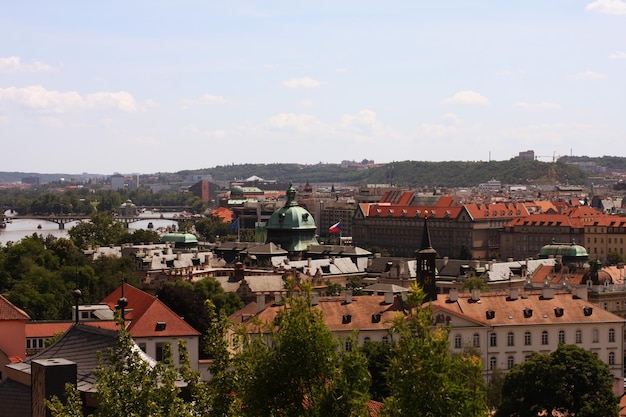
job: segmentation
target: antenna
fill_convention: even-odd
[[[74,289],[73,294],[75,301],[75,324],[78,324],[79,320],[79,300],[80,300],[82,296],[82,292],[79,288],[79,283],[78,276],[79,278],[78,267],[78,263],[76,266],[75,287],[75,291]]]
[[[122,321],[122,325],[124,325],[125,319],[125,307],[127,307],[128,303],[127,297],[126,299],[124,295],[124,289],[125,279],[126,278],[122,277],[121,292],[121,297],[122,298],[118,299],[118,303],[117,308],[119,308],[121,316]]]

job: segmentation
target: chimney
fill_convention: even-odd
[[[575,292],[574,297],[577,298],[584,300],[588,300],[588,288],[585,286],[577,286],[579,287],[575,287]]]
[[[517,288],[511,288],[509,291],[509,300],[517,300],[518,298],[519,289]]]
[[[387,304],[393,304],[394,299],[394,295],[393,292],[389,291],[387,292],[385,292],[385,296],[384,303]]]
[[[51,417],[52,413],[45,404],[45,400],[49,400],[54,395],[61,399],[64,403],[66,402],[65,387],[66,383],[72,383],[75,387],[77,383],[77,363],[62,359],[45,359],[43,360],[33,360],[31,364],[31,407],[32,417]]]
[[[346,292],[345,290],[345,303],[348,304],[352,303],[352,292],[351,290],[347,290]]]
[[[542,298],[545,299],[553,299],[554,297],[555,292],[553,288],[549,288],[545,287],[542,290]]]
[[[319,293],[317,292],[312,292],[312,296],[311,303],[314,307],[315,306],[319,304]]]
[[[265,310],[266,307],[265,296],[263,293],[257,293],[257,313],[259,313],[264,310]]]
[[[475,302],[478,302],[480,299],[480,289],[472,289],[471,292],[471,300]]]
[[[459,292],[457,288],[451,288],[449,292],[449,297],[448,301],[451,302],[457,302],[458,300],[458,296]]]
[[[445,256],[447,257],[443,257],[443,266],[446,266],[449,261],[449,257]]]

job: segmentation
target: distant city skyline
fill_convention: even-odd
[[[199,169],[234,163],[339,163],[343,160],[374,160],[377,164],[403,160],[453,161],[506,160],[532,149],[542,162],[561,155],[626,156],[626,0],[529,0],[524,2],[478,1],[401,1],[386,3],[371,1],[316,2],[258,1],[205,2],[196,0],[174,3],[113,0],[102,4],[70,0],[66,2],[4,2],[0,16],[0,146],[3,156],[0,171],[51,173],[148,173]]]

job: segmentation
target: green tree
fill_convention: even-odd
[[[489,287],[482,278],[478,277],[470,277],[465,280],[465,281],[462,288],[471,290],[476,289],[480,290],[482,292],[487,292],[491,289]]]
[[[392,347],[392,343],[377,341],[366,341],[360,348],[367,359],[368,363],[368,368],[371,378],[371,383],[369,392],[372,399],[378,401],[383,401],[389,394],[389,390],[386,377],[386,372],[389,365],[389,361]]]
[[[113,215],[103,212],[91,214],[89,222],[81,221],[69,230],[68,234],[77,247],[85,249],[89,246],[103,246],[113,244],[119,244],[121,238],[124,234],[126,230],[123,224],[114,220]]]
[[[619,412],[619,398],[612,393],[613,378],[607,365],[593,353],[575,345],[560,344],[556,351],[549,354],[541,354],[533,352],[528,360],[515,366],[505,377],[502,393],[503,400],[495,416],[531,417],[545,411],[548,416],[555,411],[565,415],[574,415],[578,417],[590,417],[594,416],[617,417]]]
[[[400,315],[395,319],[392,328],[396,341],[391,352],[389,366],[387,372],[390,394],[384,401],[383,416],[487,416],[484,381],[481,374],[482,367],[480,358],[472,354],[462,355],[451,355],[448,340],[449,329],[444,327],[432,327],[432,312],[430,305],[422,304],[424,293],[418,285],[413,285],[408,302],[412,307],[407,317]]]
[[[311,289],[303,285],[303,296],[287,296],[285,307],[279,314],[276,328],[272,322],[264,326],[264,332],[250,337],[244,332],[243,350],[235,359],[234,365],[237,369],[240,383],[238,391],[240,396],[244,416],[260,416],[354,416],[363,415],[368,398],[367,392],[370,382],[364,355],[357,349],[339,353],[336,340],[324,322],[321,311],[311,306]]]

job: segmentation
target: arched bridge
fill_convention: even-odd
[[[65,230],[65,224],[76,221],[90,220],[90,216],[82,215],[65,215],[43,216],[34,216],[13,216],[12,219],[24,219],[46,221],[58,224],[60,230]],[[139,221],[146,220],[169,220],[174,221],[189,220],[184,218],[165,218],[158,216],[145,217],[127,216],[113,216],[114,221],[123,222],[128,229],[129,224]]]

